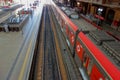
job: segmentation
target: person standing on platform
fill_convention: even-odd
[[[5,32],[9,32],[8,26],[9,28],[8,24],[5,24],[4,26]]]

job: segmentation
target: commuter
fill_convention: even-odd
[[[5,24],[4,27],[5,28],[5,32],[9,32],[8,25],[9,24]]]

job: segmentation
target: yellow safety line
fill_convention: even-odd
[[[18,78],[18,80],[22,80],[24,73],[27,62],[29,54],[30,54],[30,50],[32,46],[32,40],[31,40],[26,54],[24,62],[21,69],[20,74]]]
[[[44,23],[44,17],[42,20],[42,26],[41,33],[40,37],[41,35],[40,41],[41,39],[41,43],[39,49],[40,47],[40,51],[38,57],[39,55],[39,61],[38,59],[39,62],[37,66],[37,73],[36,78],[37,76],[36,80],[42,80],[42,74],[43,66],[42,64],[43,62],[42,63],[43,59],[44,55],[43,57],[44,53],[44,43],[43,45],[44,41],[44,27],[43,29]]]
[[[24,62],[22,66],[22,67],[18,80],[22,80],[24,74],[23,74],[25,70],[26,65],[30,51],[30,50],[32,46],[32,41],[31,39],[30,45],[28,46],[30,46],[27,51]]]
[[[26,66],[28,58],[29,58],[30,50],[32,46],[32,40],[31,40],[27,51],[26,54],[24,62],[21,69],[20,74],[18,78],[18,80],[22,80],[23,78],[24,73]]]

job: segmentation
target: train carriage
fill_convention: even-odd
[[[75,60],[76,62],[78,67],[79,67],[80,72],[84,74],[86,76],[82,78],[86,79],[90,80],[88,79],[93,80],[108,80],[111,78],[107,77],[108,76],[105,72],[101,67],[99,63],[97,61],[95,57],[94,58],[91,52],[87,46],[86,46],[84,42],[83,43],[81,39],[80,38],[80,37],[82,33],[83,32],[81,32],[78,37],[76,43],[76,53]],[[82,65],[79,65],[77,64],[81,64]]]
[[[70,48],[73,49],[74,44],[75,34],[76,31],[73,30],[67,22],[63,22],[61,26],[64,26],[62,27],[61,28],[61,29],[68,43]],[[63,21],[63,20],[62,19],[62,21]]]
[[[67,41],[68,39],[69,44],[68,44],[72,52],[75,47],[75,53],[76,53],[74,58],[76,62],[81,74],[83,74],[83,79],[90,80],[119,80],[120,78],[120,70],[113,64],[112,63],[104,54],[88,37],[82,32],[78,33],[79,31],[78,27],[74,24],[73,23],[57,6],[57,5],[53,3],[53,7],[52,7],[58,21],[61,26],[61,29],[64,34],[64,35],[66,39]]]

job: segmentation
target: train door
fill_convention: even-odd
[[[93,61],[90,57],[89,62],[89,63],[87,67],[87,72],[89,76],[92,70],[93,65]]]
[[[84,53],[83,58],[83,66],[87,69],[89,62],[90,59],[87,53]]]
[[[90,80],[105,80],[104,76],[103,75],[100,71],[96,65],[93,65],[92,70],[90,76]]]
[[[56,18],[58,21],[58,15],[59,15],[57,11],[56,13]]]
[[[62,26],[61,23],[61,19],[59,15],[59,20],[58,18],[60,26]]]
[[[83,65],[87,72],[86,72],[89,76],[92,70],[93,64],[94,63],[93,60],[88,53],[90,52],[85,51],[81,54],[84,54],[80,57],[83,57],[82,60]]]
[[[81,61],[83,60],[83,55],[84,51],[82,46],[78,40],[77,39],[76,46],[76,52],[78,55]]]
[[[62,24],[62,18],[59,18],[60,22],[60,27],[64,26]]]
[[[60,18],[60,14],[58,14],[58,22],[60,25],[61,27]]]
[[[61,30],[63,31],[64,29],[64,33],[65,32],[67,24],[66,26],[66,21],[65,23],[63,19],[62,18],[62,23]]]
[[[63,28],[65,24],[63,19],[60,20],[62,20],[61,23],[62,24],[61,28]]]
[[[74,42],[75,38],[74,32],[71,30],[70,29],[70,33],[69,37],[71,45],[74,46]]]

